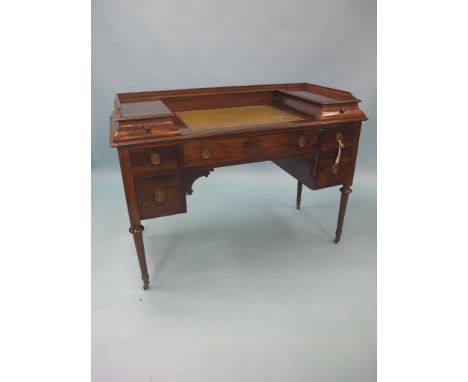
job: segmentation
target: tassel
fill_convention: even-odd
[[[335,160],[335,165],[338,165],[340,160],[341,155],[341,151],[345,146],[342,144],[341,139],[338,142],[338,153]]]

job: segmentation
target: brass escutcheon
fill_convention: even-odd
[[[210,152],[209,148],[205,147],[204,147],[201,152],[202,158],[205,159],[205,160],[210,158]]]
[[[299,136],[298,142],[298,146],[301,148],[305,147],[306,141],[305,142],[305,137],[301,136],[300,138]]]
[[[341,133],[337,133],[336,136],[336,142],[339,143],[342,141],[342,135]]]
[[[165,200],[165,194],[163,190],[162,189],[158,189],[155,191],[154,198],[157,202],[161,202]]]
[[[339,165],[337,164],[333,164],[332,168],[331,169],[332,174],[338,174],[339,170]]]
[[[151,153],[150,156],[150,160],[153,165],[159,165],[161,161],[159,153]]]

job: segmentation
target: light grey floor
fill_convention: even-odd
[[[92,367],[93,381],[176,381],[180,382],[277,381],[363,382],[376,380],[376,214],[375,178],[358,172],[350,199],[341,243],[336,245],[332,242],[338,210],[339,190],[335,188],[314,192],[304,187],[302,210],[295,210],[296,181],[273,164],[262,163],[218,169],[207,178],[201,178],[194,185],[194,194],[187,199],[188,213],[144,222],[144,233],[151,284],[149,291],[143,291],[132,238],[128,231],[128,218],[119,172],[93,169],[92,190]]]

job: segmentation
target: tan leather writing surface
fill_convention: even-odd
[[[269,105],[257,105],[253,106],[231,107],[176,112],[176,114],[185,124],[189,128],[193,130],[201,130],[215,128],[229,127],[245,125],[254,125],[271,123],[303,120],[304,118],[292,113],[287,112]]]

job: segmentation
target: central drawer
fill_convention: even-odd
[[[184,146],[184,161],[186,167],[203,166],[213,166],[247,162],[253,162],[273,159],[305,153],[317,148],[317,134],[314,132],[295,132],[290,133],[234,138],[216,139],[186,143]]]

